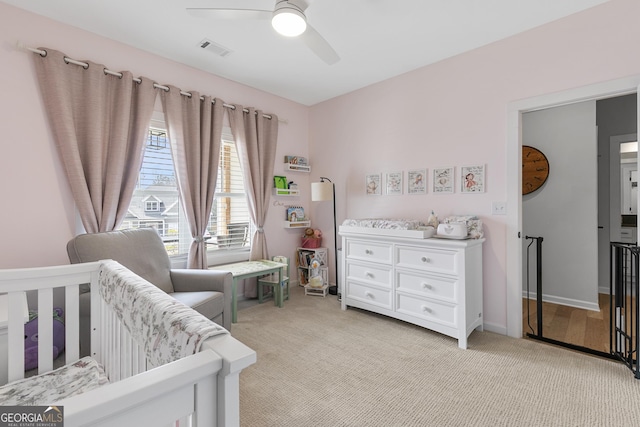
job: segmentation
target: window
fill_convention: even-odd
[[[144,200],[145,206],[145,211],[148,212],[156,212],[160,211],[161,201],[151,196]]]
[[[208,229],[211,236],[208,242],[210,246],[219,249],[229,249],[245,247],[249,245],[250,225],[248,206],[245,192],[242,172],[235,144],[228,135],[223,135],[215,197]]]
[[[153,227],[159,232],[170,255],[181,255],[187,253],[192,239],[180,201],[172,158],[170,143],[162,120],[152,120],[145,148],[143,163],[129,209],[120,229],[147,227]],[[215,197],[205,236],[208,250],[223,251],[245,249],[249,246],[250,221],[241,168],[234,142],[229,132],[223,135]]]

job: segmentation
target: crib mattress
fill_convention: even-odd
[[[11,405],[48,405],[63,399],[78,395],[97,388],[108,383],[108,379],[101,365],[94,359],[90,357],[85,357],[75,362],[49,372],[9,383],[0,388],[0,405],[4,406]]]

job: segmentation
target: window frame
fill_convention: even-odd
[[[249,212],[246,219],[249,224],[246,245],[238,248],[216,248],[211,245],[206,245],[207,259],[208,266],[244,261],[248,260],[251,247],[251,239],[253,227]],[[148,127],[151,129],[167,130],[167,126],[162,111],[155,111],[150,122]],[[186,268],[188,253],[179,254],[169,255],[170,260],[173,268]],[[222,144],[231,144],[235,146],[235,141],[229,127],[224,126],[221,141]],[[237,193],[220,193],[217,187],[215,198],[224,197],[240,197],[241,195]],[[179,231],[179,239],[184,233]],[[160,201],[157,201],[159,210],[160,210]],[[180,209],[180,217],[184,215]],[[246,190],[243,197],[247,197]],[[222,163],[218,166],[222,167]]]

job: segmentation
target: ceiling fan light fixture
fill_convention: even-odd
[[[306,29],[307,26],[305,14],[296,6],[291,4],[287,1],[281,1],[276,4],[274,12],[273,11],[272,24],[273,28],[280,34],[287,37],[295,37],[301,35]]]

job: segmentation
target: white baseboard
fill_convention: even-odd
[[[599,303],[594,303],[587,301],[578,300],[545,294],[542,298],[543,301],[546,302],[573,307],[593,311],[600,311]],[[535,292],[529,292],[529,299],[535,300],[537,297]],[[526,291],[522,291],[522,298],[527,298],[527,294]]]
[[[502,325],[500,325],[488,322],[484,322],[483,325],[483,329],[486,331],[502,335],[507,335],[507,330],[506,326]]]

